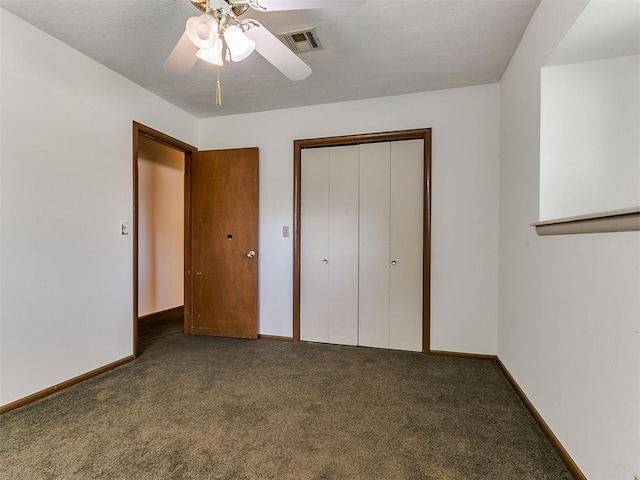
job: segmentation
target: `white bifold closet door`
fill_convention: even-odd
[[[301,167],[301,236],[303,244],[301,251],[301,312],[300,335],[302,340],[351,345],[357,345],[358,337],[358,146],[353,146],[307,149],[302,150]]]
[[[422,350],[423,226],[423,143],[421,139],[350,146],[304,149],[301,158],[301,270],[300,332],[302,340],[418,351]]]
[[[413,351],[422,351],[423,271],[423,140],[409,140],[394,142],[366,144],[360,146],[360,180],[359,227],[360,242],[359,257],[359,345]]]

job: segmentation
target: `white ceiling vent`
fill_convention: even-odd
[[[278,35],[282,42],[290,48],[294,53],[301,53],[314,50],[321,50],[322,46],[318,38],[315,28],[282,34]]]

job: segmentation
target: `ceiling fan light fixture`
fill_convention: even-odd
[[[219,66],[223,66],[224,62],[223,49],[223,43],[218,37],[214,44],[211,48],[205,49],[199,49],[196,54],[198,58],[208,63]]]
[[[241,61],[248,57],[255,49],[255,42],[247,37],[242,30],[242,29],[232,24],[231,26],[227,27],[224,33],[224,38],[229,50],[229,53],[232,61],[237,62]]]
[[[186,29],[187,34],[192,43],[197,47],[201,49],[208,49],[212,47],[216,41],[218,30],[218,23],[214,17],[208,14],[204,14],[198,17],[192,17],[187,20]]]

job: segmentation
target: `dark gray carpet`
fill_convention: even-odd
[[[0,417],[0,479],[421,479],[454,480],[467,479],[514,480],[573,479],[565,466],[496,366],[490,361],[425,356],[418,354],[372,349],[261,340],[253,341],[179,335],[170,336],[148,348],[137,361]]]

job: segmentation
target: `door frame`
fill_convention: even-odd
[[[137,359],[139,355],[138,340],[138,283],[139,279],[138,264],[139,249],[138,242],[138,226],[139,216],[138,197],[139,193],[138,176],[138,136],[142,135],[176,150],[183,152],[185,156],[184,187],[184,275],[183,279],[184,285],[184,325],[185,331],[189,331],[190,327],[189,305],[190,293],[190,286],[188,281],[190,268],[190,217],[189,213],[191,157],[193,152],[197,151],[197,148],[154,129],[134,121],[133,126],[133,223],[132,228],[133,250],[133,333],[133,357]]]
[[[430,276],[431,254],[431,128],[409,130],[330,137],[294,140],[294,215],[293,238],[293,341],[300,341],[300,296],[301,208],[301,157],[302,149],[307,148],[333,147],[340,146],[419,139],[423,139],[424,171],[423,230],[423,294],[422,353],[430,353]]]

